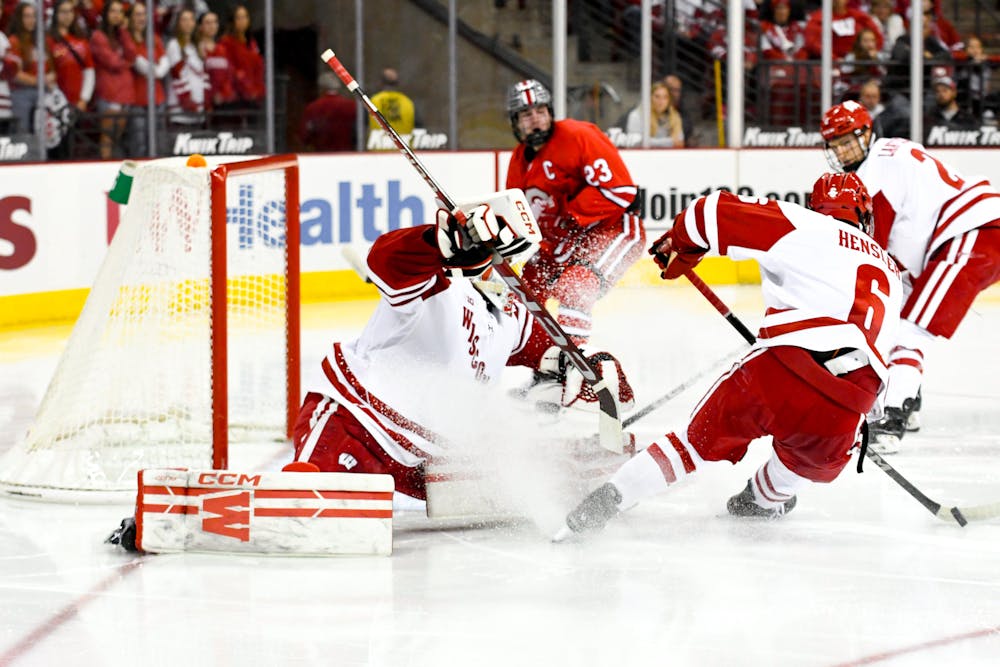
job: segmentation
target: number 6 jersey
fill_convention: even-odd
[[[740,197],[721,190],[696,200],[675,219],[672,234],[675,250],[694,252],[707,249],[709,255],[726,255],[735,260],[754,259],[759,263],[766,311],[757,346],[794,346],[817,352],[829,352],[850,348],[860,350],[885,384],[887,356],[898,326],[902,295],[899,269],[893,259],[870,237],[854,226],[788,202]]]

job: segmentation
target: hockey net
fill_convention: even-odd
[[[295,156],[279,156],[220,165],[214,169],[185,167],[183,159],[158,160],[141,165],[134,178],[128,206],[28,434],[0,461],[0,490],[9,494],[55,500],[119,500],[135,492],[137,470],[150,467],[227,468],[230,455],[253,451],[258,460],[277,457],[290,434],[299,403],[298,170]]]

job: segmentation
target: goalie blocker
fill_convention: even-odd
[[[392,502],[394,483],[390,475],[307,472],[276,472],[192,471],[181,469],[147,469],[138,472],[138,491],[133,538],[128,518],[109,540],[128,549],[134,539],[135,550],[157,553],[191,551],[299,555],[390,555],[392,550]]]

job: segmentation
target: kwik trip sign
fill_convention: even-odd
[[[197,153],[204,155],[249,155],[263,150],[265,142],[261,133],[257,132],[207,131],[196,131],[171,133],[168,137],[172,155],[186,155]]]
[[[19,161],[33,159],[37,159],[37,141],[32,135],[24,135],[16,136],[0,136],[0,161]]]

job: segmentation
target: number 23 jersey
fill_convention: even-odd
[[[632,203],[639,192],[618,151],[608,138],[592,123],[567,119],[555,122],[552,136],[531,160],[527,160],[526,147],[523,143],[515,149],[508,168],[506,188],[518,187],[524,190],[546,237],[547,226],[560,218],[573,217],[581,227],[587,227],[603,219],[620,216]]]

